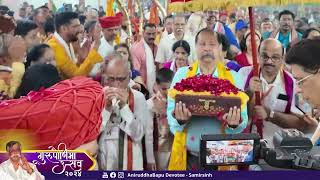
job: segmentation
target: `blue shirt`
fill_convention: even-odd
[[[132,71],[132,79],[134,79],[139,76],[141,76],[139,71],[134,69]]]
[[[286,34],[287,35],[283,35],[280,31],[279,34],[279,35],[278,39],[281,43],[284,48],[287,48],[290,42],[290,36],[291,32]],[[265,39],[269,38],[272,33],[273,32],[265,32],[263,35],[263,39]],[[298,39],[301,40],[302,38],[302,34],[298,32],[297,31],[298,35]]]
[[[235,36],[231,30],[227,25],[224,25],[225,35],[229,41],[230,44],[235,46],[239,49],[240,49],[240,45],[239,45]]]
[[[187,140],[186,147],[187,145],[187,150],[197,154],[199,153],[200,143],[200,139],[202,134],[221,134],[221,124],[219,120],[215,118],[211,117],[201,116],[192,116],[190,120],[185,125],[180,125],[177,121],[173,116],[173,114],[175,107],[175,100],[169,97],[168,96],[167,117],[169,126],[172,133],[175,134],[176,131],[182,132],[184,128],[187,128]],[[248,121],[247,110],[246,106],[241,112],[241,118],[242,122],[237,128],[233,129],[227,127],[224,131],[228,134],[240,133],[246,128]],[[186,78],[189,67],[180,67],[174,77],[170,88],[172,89],[176,83],[181,81],[182,79]],[[237,88],[242,87],[237,83],[241,82],[238,77],[236,72],[230,70],[236,84],[235,85]],[[218,73],[216,70],[213,75],[214,77],[218,77]],[[196,74],[201,74],[199,66]]]

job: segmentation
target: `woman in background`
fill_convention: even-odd
[[[164,64],[163,68],[169,69],[175,73],[176,73],[179,68],[181,67],[188,66],[188,58],[190,54],[190,46],[188,42],[184,40],[179,40],[173,44],[172,49],[174,55],[174,59]]]
[[[247,31],[244,36],[244,39],[241,40],[240,45],[242,53],[238,55],[235,57],[235,61],[241,66],[243,67],[245,66],[249,66],[253,65],[252,50],[251,42],[251,38],[250,31]],[[260,45],[262,41],[262,37],[260,33],[257,31],[255,31],[255,39],[257,47],[257,50]]]

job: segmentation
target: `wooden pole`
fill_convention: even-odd
[[[140,13],[140,17],[139,32],[139,39],[138,39],[139,41],[142,36],[143,31],[144,19],[145,15],[144,17],[144,10],[143,8],[140,0],[136,0],[136,2],[138,6]]]
[[[116,4],[117,3],[119,10],[123,13],[126,18],[126,19],[128,22],[128,32],[127,32],[129,37],[129,41],[131,41],[133,37],[132,36],[132,26],[128,12],[123,6],[122,2],[119,0],[115,0]],[[132,42],[128,42],[128,45],[131,46]]]
[[[252,47],[252,51],[253,69],[253,75],[255,76],[259,76],[259,67],[257,57],[257,45],[255,39],[255,24],[253,7],[249,7],[249,11],[250,27],[251,43]],[[257,130],[261,138],[263,137],[262,129],[263,125],[263,120],[258,118],[256,122]],[[255,105],[261,105],[261,101],[260,92],[255,92]]]

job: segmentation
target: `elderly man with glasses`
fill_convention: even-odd
[[[239,72],[243,81],[243,89],[248,92],[249,96],[253,97],[254,92],[261,92],[261,105],[254,107],[252,119],[263,119],[264,126],[263,127],[263,138],[267,140],[270,145],[273,146],[272,140],[274,133],[278,131],[282,128],[292,128],[304,131],[310,130],[311,128],[315,127],[316,123],[307,118],[302,111],[298,109],[295,105],[296,82],[290,73],[284,70],[284,50],[281,43],[275,39],[268,39],[263,41],[259,50],[259,63],[260,67],[259,72],[259,76],[253,76],[253,70],[252,66],[242,68]],[[256,131],[256,127],[253,127],[252,131]],[[251,98],[253,102],[255,98]]]
[[[320,98],[319,94],[320,86],[319,75],[320,63],[319,59],[320,53],[320,38],[316,38],[311,40],[310,39],[306,39],[299,42],[294,46],[290,50],[286,56],[286,63],[291,65],[292,72],[293,76],[297,79],[297,84],[301,91],[303,98],[309,103],[316,109],[320,109]],[[319,137],[313,136],[311,141],[315,142]]]
[[[115,54],[111,56],[102,69],[103,69],[102,75],[103,83],[105,87],[105,95],[106,103],[104,111],[102,113],[103,122],[102,123],[102,133],[99,140],[99,151],[98,158],[99,168],[103,170],[143,170],[142,140],[147,125],[146,121],[152,122],[152,115],[148,110],[146,101],[143,94],[130,88],[129,87],[129,83],[131,74],[129,62],[123,58],[120,54],[115,53]],[[153,123],[147,123],[152,126],[147,129],[153,130]]]

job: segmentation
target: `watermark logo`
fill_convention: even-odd
[[[60,143],[57,148],[57,149],[53,147],[49,147],[49,150],[32,150],[22,151],[22,153],[30,163],[31,162],[36,165],[37,169],[41,172],[52,172],[53,174],[60,175],[70,176],[81,177],[83,171],[93,170],[97,162],[85,152],[78,150],[68,150],[64,143]],[[0,162],[6,158],[7,156],[5,152],[0,153]]]
[[[117,175],[116,172],[111,172],[110,174],[110,178],[116,178]]]

